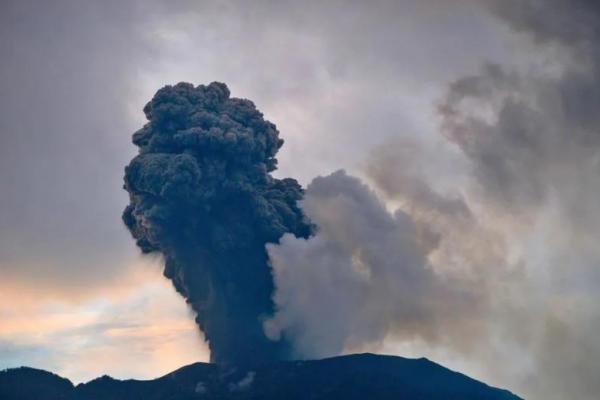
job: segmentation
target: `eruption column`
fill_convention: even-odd
[[[276,179],[269,174],[277,168],[276,153],[283,143],[274,124],[266,121],[250,100],[231,98],[226,84],[214,82],[207,86],[182,83],[160,89],[144,109],[148,123],[133,135],[133,143],[139,147],[139,153],[125,169],[125,187],[130,197],[130,202],[123,214],[123,220],[143,253],[161,253],[165,260],[165,274],[197,314],[196,321],[205,335],[211,351],[211,361],[219,363],[253,363],[289,358],[290,346],[286,340],[270,341],[264,334],[261,321],[274,313],[272,298],[274,287],[265,244],[277,242],[285,232],[306,238],[311,234],[311,226],[297,205],[304,192],[295,179]]]

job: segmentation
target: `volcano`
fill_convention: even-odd
[[[495,388],[456,372],[450,370],[425,358],[416,359],[370,354],[358,354],[311,361],[285,361],[247,367],[220,366],[215,364],[197,363],[186,366],[154,380],[119,380],[106,376],[75,386],[69,380],[45,371],[25,367],[0,371],[0,399],[7,400],[157,400],[228,399],[294,400],[307,399],[345,399],[468,400],[517,400],[521,398],[505,390]]]

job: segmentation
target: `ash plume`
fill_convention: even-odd
[[[598,266],[600,262],[597,239],[600,234],[600,208],[597,200],[600,195],[600,50],[600,3],[587,0],[489,0],[489,8],[535,51],[530,54],[536,68],[526,68],[503,63],[486,65],[477,73],[462,77],[451,84],[441,108],[444,133],[458,148],[469,162],[475,186],[471,198],[478,197],[487,213],[497,215],[496,225],[503,220],[505,233],[513,254],[519,254],[525,279],[511,283],[511,297],[502,300],[498,290],[492,291],[501,309],[508,310],[503,318],[497,318],[505,328],[499,353],[513,346],[512,354],[526,354],[528,367],[512,379],[526,398],[561,400],[566,398],[597,399],[600,388],[596,373],[600,368],[600,349],[597,338],[600,321],[599,297],[591,282],[599,282]]]
[[[303,194],[302,187],[293,179],[275,179],[270,174],[277,166],[276,153],[283,143],[274,124],[266,121],[250,100],[231,98],[226,84],[214,82],[207,86],[182,83],[160,89],[144,109],[148,123],[133,135],[133,143],[139,147],[139,153],[125,169],[125,189],[129,192],[130,202],[123,214],[123,219],[142,252],[162,254],[165,261],[164,274],[197,314],[196,321],[203,332],[211,350],[211,361],[219,363],[248,363],[284,359],[290,356],[290,347],[284,338],[274,341],[267,339],[262,328],[262,321],[274,313],[272,297],[274,286],[265,244],[277,242],[283,234],[289,233],[299,237],[308,237],[312,228],[296,204]]]
[[[452,81],[440,107],[442,133],[456,149],[462,175],[450,181],[455,185],[439,185],[430,172],[438,155],[433,152],[413,158],[405,143],[386,142],[369,160],[367,174],[376,195],[358,196],[357,192],[369,192],[368,187],[340,173],[316,180],[308,186],[302,207],[320,229],[308,240],[284,236],[279,245],[268,245],[275,273],[277,313],[264,323],[270,337],[277,338],[282,332],[294,340],[296,353],[310,357],[367,349],[410,349],[422,342],[421,352],[451,351],[465,360],[474,360],[486,374],[532,399],[597,399],[600,387],[596,374],[600,367],[600,347],[596,336],[600,325],[600,310],[596,285],[599,280],[600,190],[600,51],[600,3],[586,0],[490,0],[483,2],[528,45],[527,65],[492,62],[483,65],[480,71]],[[381,194],[396,211],[392,214],[374,198]]]
[[[475,289],[473,283],[462,277],[439,273],[428,261],[429,256],[438,246],[439,238],[424,233],[423,222],[400,209],[390,212],[377,194],[361,180],[341,170],[327,176],[315,178],[308,186],[302,204],[303,209],[318,228],[314,236],[307,239],[284,235],[279,244],[271,244],[267,246],[273,267],[277,289],[274,297],[278,310],[272,318],[265,320],[265,330],[270,338],[277,340],[283,335],[293,340],[294,355],[301,358],[320,358],[368,348],[380,348],[389,337],[405,340],[419,340],[436,343],[465,335],[465,331],[472,333],[479,328],[472,321],[479,313],[485,297]]]

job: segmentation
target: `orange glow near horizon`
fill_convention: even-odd
[[[158,269],[141,263],[132,267],[119,286],[100,288],[88,294],[76,292],[54,294],[51,288],[43,288],[21,282],[4,282],[0,284],[0,344],[10,367],[27,366],[49,370],[71,379],[74,383],[83,382],[107,374],[117,378],[149,379],[163,375],[185,365],[210,359],[208,349],[183,298],[176,293],[168,280],[162,277]],[[18,355],[26,353],[27,358]]]

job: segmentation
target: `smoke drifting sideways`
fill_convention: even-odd
[[[499,215],[501,220],[517,219],[523,222],[509,226],[505,235],[510,243],[511,251],[522,259],[525,280],[511,284],[513,295],[503,306],[513,308],[499,319],[506,328],[501,343],[505,346],[510,340],[517,350],[508,354],[527,354],[528,369],[512,379],[523,388],[518,391],[527,398],[560,400],[565,398],[596,399],[600,390],[596,371],[600,370],[600,344],[597,333],[600,328],[600,312],[598,291],[600,255],[597,243],[600,235],[600,113],[600,2],[586,0],[490,0],[488,6],[534,50],[531,54],[542,60],[534,69],[502,64],[486,65],[477,73],[462,77],[451,84],[441,107],[444,133],[466,157],[487,209]]]
[[[600,349],[597,332],[600,328],[599,283],[600,191],[600,3],[587,0],[490,0],[483,2],[529,45],[532,66],[485,64],[480,71],[451,82],[440,106],[441,132],[459,151],[455,158],[465,165],[464,176],[453,177],[454,187],[446,189],[431,177],[440,171],[429,164],[438,157],[433,151],[410,158],[411,149],[403,142],[388,142],[372,153],[366,177],[386,202],[400,209],[390,213],[368,186],[342,173],[317,179],[308,187],[301,207],[319,228],[315,235],[305,241],[285,234],[279,245],[268,245],[275,276],[277,313],[264,323],[270,338],[277,339],[283,334],[293,340],[297,354],[312,357],[402,344],[402,349],[418,348],[434,355],[450,354],[476,366],[471,372],[487,375],[483,380],[513,389],[528,399],[597,399],[599,391]]]
[[[267,339],[262,328],[262,321],[274,313],[272,297],[274,286],[265,244],[277,242],[284,233],[306,238],[313,229],[296,204],[304,192],[294,179],[276,179],[269,174],[277,167],[276,153],[283,143],[274,124],[265,120],[250,100],[231,98],[226,84],[214,82],[207,86],[182,83],[160,89],[145,107],[144,112],[149,122],[133,135],[133,143],[139,147],[139,153],[125,169],[125,187],[131,199],[123,214],[123,220],[143,253],[158,253],[166,260],[164,274],[196,313],[196,322],[204,333],[210,349],[212,362],[228,364],[257,363],[289,358],[291,354],[290,345],[284,338],[274,341]]]
[[[440,108],[445,136],[456,144],[473,165],[474,173],[489,200],[509,208],[519,208],[527,214],[549,198],[556,197],[560,203],[580,202],[582,197],[576,189],[566,189],[565,184],[582,182],[582,174],[589,174],[592,181],[597,174],[597,150],[600,146],[600,117],[597,111],[600,106],[600,51],[597,44],[600,40],[600,3],[586,0],[563,1],[559,0],[538,1],[504,0],[489,1],[491,10],[513,29],[535,45],[544,62],[539,67],[524,71],[519,68],[496,64],[485,64],[479,73],[465,76],[453,82]],[[582,204],[578,204],[572,212],[579,213]],[[572,199],[564,199],[569,192],[574,194]]]
[[[476,330],[474,323],[485,298],[473,288],[478,286],[436,271],[428,261],[429,255],[439,246],[439,236],[434,232],[428,231],[422,223],[400,209],[390,212],[375,192],[358,178],[351,176],[340,170],[328,176],[315,178],[307,188],[305,197],[301,202],[302,208],[317,227],[316,233],[307,239],[285,234],[279,244],[267,245],[273,268],[277,290],[274,297],[277,307],[276,315],[264,322],[267,335],[275,341],[285,336],[293,340],[295,356],[301,358],[319,358],[380,347],[391,334],[397,339],[436,342],[448,340],[448,330]]]

